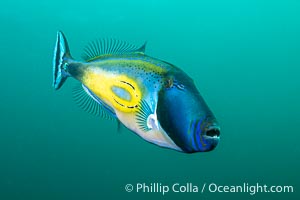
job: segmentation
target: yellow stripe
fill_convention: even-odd
[[[105,60],[101,61],[101,65],[106,66],[118,66],[116,65],[127,66],[125,65],[132,67],[138,67],[142,68],[146,71],[152,71],[156,73],[163,73],[167,71],[163,68],[152,63],[142,60],[121,60],[117,59],[115,60]]]

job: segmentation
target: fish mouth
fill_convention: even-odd
[[[220,127],[216,125],[212,125],[208,127],[207,127],[203,135],[204,138],[207,139],[213,139],[218,140],[220,137]]]

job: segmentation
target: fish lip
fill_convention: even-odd
[[[202,137],[207,140],[220,140],[220,137],[218,136],[212,136],[214,137],[210,136],[204,135]]]

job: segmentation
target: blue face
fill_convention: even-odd
[[[201,96],[195,86],[191,78],[190,78],[182,71],[177,68],[168,75],[165,88],[160,91],[159,96],[157,111],[158,120],[162,127],[174,142],[186,153],[201,152],[211,151],[216,147],[219,141],[220,129],[218,124],[214,116]]]

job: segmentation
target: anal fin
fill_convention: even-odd
[[[115,119],[116,115],[114,111],[89,90],[86,86],[79,84],[81,85],[79,85],[73,89],[73,97],[77,105],[84,110],[89,113],[96,116],[100,116],[106,119]]]

